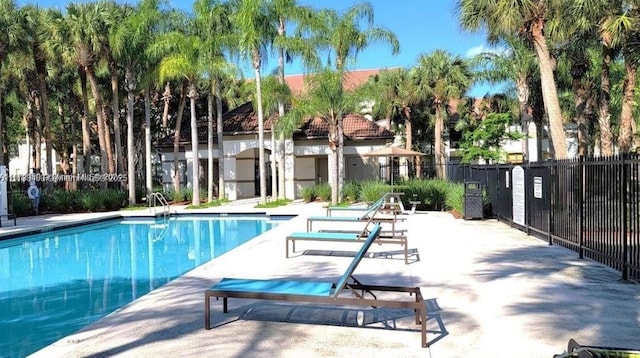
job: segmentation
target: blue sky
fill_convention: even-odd
[[[454,55],[469,57],[486,49],[485,34],[481,32],[477,33],[470,33],[461,29],[455,12],[455,0],[370,0],[374,8],[376,26],[384,27],[394,32],[400,41],[400,53],[393,57],[389,46],[375,44],[359,54],[355,65],[350,66],[354,69],[363,69],[393,67],[409,67],[415,64],[420,54],[429,53],[438,49],[443,49]],[[343,11],[362,0],[299,0],[300,4],[312,6],[318,8],[333,8],[339,11]],[[18,5],[31,4],[36,4],[43,7],[55,7],[63,9],[68,1],[36,0],[18,0]],[[491,89],[486,85],[477,85],[471,89],[469,94],[475,96],[481,96]],[[192,1],[168,1],[174,7],[190,10]],[[290,74],[301,73],[302,69],[298,63],[294,63],[285,70]],[[266,62],[263,69],[264,73],[270,73],[277,64],[275,59]],[[132,4],[136,1],[126,1]]]

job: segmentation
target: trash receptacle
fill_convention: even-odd
[[[480,182],[472,181],[468,181],[464,183],[464,211],[463,215],[464,219],[483,219],[483,204],[482,187]]]

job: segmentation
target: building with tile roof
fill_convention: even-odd
[[[214,183],[218,183],[217,161],[224,160],[225,192],[230,200],[259,196],[258,147],[258,119],[250,101],[228,112],[223,115],[224,151],[220,152],[218,143],[214,141]],[[329,181],[328,158],[330,151],[328,144],[329,125],[320,118],[309,118],[290,138],[285,140],[285,163],[286,197],[291,199],[299,197],[301,190],[305,187]],[[345,149],[345,180],[363,180],[377,178],[379,174],[378,161],[374,158],[366,158],[361,155],[382,147],[393,140],[395,134],[359,114],[348,114],[344,119]],[[185,121],[180,133],[179,172],[182,185],[187,186],[192,182],[190,178],[194,155],[191,146],[191,132],[189,121]],[[163,186],[169,191],[172,187],[172,179],[175,172],[173,152],[174,135],[169,135],[159,140],[157,146],[162,160]],[[198,121],[198,161],[201,168],[201,182],[204,189],[208,181],[207,174],[207,120],[205,116]],[[264,119],[264,145],[268,155],[267,166],[276,165],[271,155],[274,146],[270,139],[270,133],[274,117]],[[271,170],[267,170],[269,184],[271,180]],[[271,191],[271,185],[267,184],[268,190]]]

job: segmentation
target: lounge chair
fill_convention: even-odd
[[[373,219],[378,222],[383,223],[390,223],[392,226],[392,231],[395,232],[395,224],[400,220],[405,220],[398,218],[396,214],[388,215],[379,214],[380,209],[385,205],[384,197],[383,197],[358,216],[311,216],[307,218],[307,231],[309,232],[313,231],[313,222],[340,222],[344,223],[351,222],[369,222]]]
[[[406,308],[413,309],[415,314],[415,323],[421,326],[421,347],[428,347],[426,335],[426,307],[419,287],[380,286],[363,284],[353,277],[353,273],[371,245],[377,238],[381,230],[380,226],[376,224],[344,273],[337,282],[297,280],[284,280],[224,278],[218,283],[205,291],[205,329],[211,329],[210,302],[212,297],[223,299],[222,308],[224,313],[228,313],[228,298],[262,299],[295,302],[304,302],[341,305],[371,307]],[[412,299],[408,300],[392,300],[379,298],[374,292],[396,292],[408,293]],[[352,294],[346,297],[344,293]]]
[[[636,350],[624,348],[589,346],[584,346],[577,343],[574,339],[569,339],[568,348],[564,353],[554,355],[553,358],[568,358],[572,357],[579,358],[591,358],[595,357],[604,358],[610,357],[623,358],[640,358],[640,350]]]
[[[295,241],[314,241],[337,242],[341,242],[362,243],[368,237],[369,233],[366,228],[362,231],[329,231],[307,232],[293,232],[286,237],[286,256],[288,259],[290,251],[289,247],[291,243],[291,253],[296,252]],[[379,233],[376,242],[379,244],[398,244],[403,247],[403,251],[405,264],[408,264],[408,240],[403,230],[401,233],[394,230],[390,232],[383,232]]]
[[[365,211],[369,211],[374,208],[380,207],[384,203],[386,199],[386,194],[379,199],[375,202],[370,205],[366,206],[327,206],[327,216],[331,216],[333,211],[338,212],[361,211],[359,212]]]

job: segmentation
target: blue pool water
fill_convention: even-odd
[[[226,252],[272,228],[278,222],[262,217],[179,216],[168,219],[131,219],[115,220],[0,241],[0,357],[23,357],[36,351],[112,312],[116,309],[161,286],[190,270]]]

